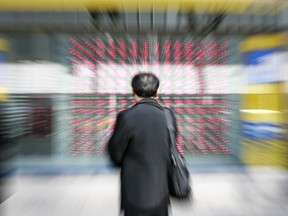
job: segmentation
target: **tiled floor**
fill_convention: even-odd
[[[254,168],[235,171],[223,170],[216,172],[203,173],[199,172],[192,172],[193,187],[196,201],[193,204],[189,203],[172,202],[172,210],[173,216],[187,216],[187,215],[200,216],[288,216],[288,171],[265,168]],[[3,216],[118,216],[118,203],[119,177],[117,173],[105,173],[98,175],[52,176],[19,176],[9,181],[11,195],[1,206]]]

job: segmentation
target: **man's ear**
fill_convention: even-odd
[[[158,97],[158,89],[155,94],[155,97]]]

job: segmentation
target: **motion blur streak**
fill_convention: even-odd
[[[235,216],[242,215],[287,216],[288,186],[287,134],[288,112],[288,79],[287,48],[288,12],[286,0],[234,0],[178,1],[174,0],[124,1],[109,0],[105,1],[83,0],[39,1],[1,0],[0,5],[0,145],[1,215],[16,216],[87,215],[112,216],[118,214],[119,171],[112,166],[107,155],[107,142],[112,134],[117,113],[135,104],[130,87],[131,77],[140,72],[152,72],[160,78],[158,102],[172,108],[177,119],[179,134],[176,147],[185,158],[190,169],[194,195],[194,201],[183,203],[172,200],[172,212],[174,216],[195,215]]]

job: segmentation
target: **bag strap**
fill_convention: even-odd
[[[184,159],[182,155],[179,152],[177,148],[176,139],[176,135],[175,137],[176,131],[173,124],[172,115],[170,109],[166,107],[164,107],[164,111],[166,119],[168,131],[169,132],[170,140],[169,145],[170,143],[170,152],[172,159],[175,165],[176,164],[182,163],[184,166],[185,164]]]
[[[173,125],[172,116],[169,109],[170,108],[164,107],[164,111],[167,124],[167,126],[170,138],[170,149],[172,152],[179,151],[176,148],[176,144],[175,129]]]

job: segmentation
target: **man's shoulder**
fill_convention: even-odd
[[[173,112],[172,108],[165,106],[163,106],[165,111],[166,109],[172,117],[173,119],[177,118],[175,116],[174,110]]]
[[[135,105],[130,107],[126,109],[121,111],[118,115],[122,116],[121,117],[129,119],[130,117],[133,118],[142,114],[143,113],[147,112],[147,109],[140,104],[140,105]]]
[[[163,106],[164,110],[168,110],[169,112],[173,113],[173,111],[170,107],[166,106]]]
[[[122,117],[129,115],[130,115],[134,112],[135,108],[133,105],[132,107],[130,107],[119,112],[118,115]]]

